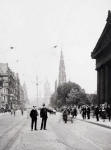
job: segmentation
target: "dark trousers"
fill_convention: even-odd
[[[46,127],[47,118],[42,118],[41,125],[41,130],[44,129],[45,131]]]
[[[109,122],[111,119],[111,115],[109,113],[108,116]]]
[[[99,116],[100,115],[96,114],[96,120],[99,121]]]
[[[86,119],[86,114],[84,112],[82,115],[83,119]]]
[[[33,131],[33,126],[36,131],[37,127],[37,118],[32,118],[31,123],[31,128]]]
[[[87,119],[90,119],[90,113],[87,113]]]

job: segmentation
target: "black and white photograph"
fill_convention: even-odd
[[[0,150],[111,150],[111,0],[0,0]]]

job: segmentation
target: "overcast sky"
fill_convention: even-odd
[[[41,97],[43,92],[43,85],[45,80],[49,80],[52,90],[54,90],[54,82],[58,77],[60,53],[62,47],[65,63],[66,68],[67,80],[69,80],[78,83],[87,93],[91,93],[96,91],[96,80],[95,61],[91,59],[91,54],[104,27],[106,23],[106,21],[108,10],[111,10],[111,0],[0,0],[0,62],[8,62],[13,71],[19,72],[21,82],[26,82],[28,89],[28,93],[30,97],[34,98],[36,95],[36,88],[35,83],[36,79],[36,75],[38,75],[39,81],[39,89],[41,92]],[[60,45],[56,49],[52,47],[55,45]],[[9,49],[12,45],[15,49]]]

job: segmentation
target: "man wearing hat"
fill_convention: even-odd
[[[43,130],[47,130],[46,127],[47,118],[48,118],[47,114],[48,110],[45,106],[45,104],[41,105],[43,106],[40,111],[40,116],[42,119],[41,123],[41,127],[40,130],[45,129]]]
[[[33,106],[33,108],[30,113],[31,121],[31,132],[33,130],[33,126],[36,131],[37,129],[37,119],[38,113],[35,107],[37,106]]]

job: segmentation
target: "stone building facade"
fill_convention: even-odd
[[[104,29],[96,45],[96,46],[91,55],[93,59],[96,59],[96,63],[97,77],[97,92],[98,100],[98,104],[101,104],[106,103],[111,104],[111,11],[108,11],[108,16],[106,21],[107,21]]]
[[[19,105],[21,110],[22,108],[22,111],[25,107],[26,102],[25,101],[25,97],[23,87],[24,86],[20,85],[20,98]]]
[[[9,67],[7,63],[0,63],[0,107],[6,108],[7,106],[7,109],[12,109],[17,108],[19,107],[21,103],[20,94],[20,82],[18,74],[15,74]]]

